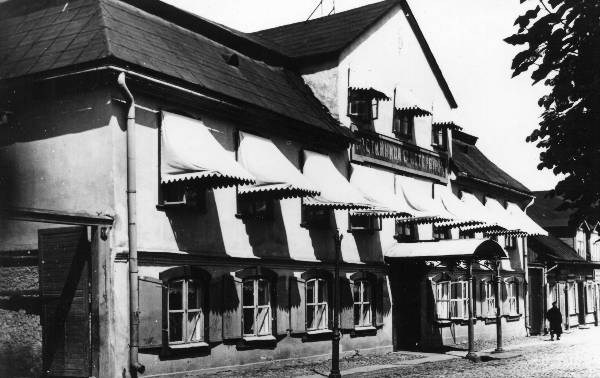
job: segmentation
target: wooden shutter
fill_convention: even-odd
[[[502,311],[502,315],[506,315],[510,314],[510,308],[508,300],[507,282],[503,282],[501,286],[502,287],[501,296],[502,305],[501,306]]]
[[[163,343],[163,314],[166,309],[163,305],[163,295],[164,287],[162,281],[158,279],[149,277],[139,277],[138,281],[139,285],[138,299],[139,303],[139,348],[147,348],[160,347]]]
[[[223,278],[221,277],[211,279],[209,286],[209,309],[208,314],[209,318],[208,325],[209,323],[208,338],[209,342],[219,342],[223,340],[223,323],[222,319],[223,303]]]
[[[384,291],[387,288],[385,277],[378,277],[375,283],[375,326],[383,326],[384,322],[384,302],[385,298]]]
[[[288,290],[290,279],[286,276],[282,276],[277,279],[275,298],[276,296],[276,326],[275,330],[277,335],[286,335],[290,327],[290,301],[289,288]]]
[[[424,281],[426,293],[426,299],[425,297],[426,302],[427,316],[429,321],[434,321],[438,319],[437,308],[437,284],[428,278]]]
[[[222,310],[223,336],[224,340],[237,339],[242,337],[241,321],[242,313],[242,279],[229,275],[225,275],[222,280],[223,297]]]
[[[296,277],[290,277],[289,293],[290,293],[289,299],[290,309],[290,330],[291,334],[306,333],[306,324],[305,317],[306,305],[305,296],[306,294],[305,281]]]
[[[340,317],[340,329],[345,330],[354,330],[354,299],[353,297],[354,283],[345,277],[340,277],[340,298],[341,302]],[[333,308],[333,295],[332,297],[331,306]]]
[[[90,247],[85,226],[39,230],[39,281],[41,304],[42,350],[42,368],[46,374],[54,376],[89,376],[91,372],[90,317],[89,289],[90,279]]]

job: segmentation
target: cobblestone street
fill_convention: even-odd
[[[505,348],[516,356],[504,359],[488,359],[484,357],[482,362],[474,363],[462,358],[452,358],[452,355],[465,354],[462,350],[438,355],[430,353],[419,354],[399,352],[376,356],[349,355],[342,359],[340,365],[343,376],[352,377],[532,377],[600,377],[600,359],[596,357],[600,348],[600,328],[592,327],[588,329],[574,329],[565,333],[560,341],[551,342],[548,336],[537,336],[507,340]],[[238,369],[234,371],[214,371],[209,376],[246,377],[250,376],[273,377],[314,377],[325,376],[329,373],[330,359],[320,361],[298,361]],[[492,343],[485,343],[483,348],[490,347]]]

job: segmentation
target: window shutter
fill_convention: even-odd
[[[210,342],[219,342],[223,340],[222,334],[223,332],[222,327],[223,289],[222,291],[223,281],[223,277],[218,277],[211,280],[209,286],[209,309],[208,314],[209,318],[208,325],[209,323],[208,338]]]
[[[276,293],[276,326],[275,330],[277,335],[286,335],[290,326],[290,305],[289,303],[290,299],[288,286],[290,281],[287,276],[282,276],[277,278]]]
[[[341,305],[340,314],[340,329],[345,330],[354,330],[354,303],[353,294],[354,286],[353,282],[345,277],[340,277],[340,301]],[[332,294],[330,303],[330,307],[333,308],[334,302],[333,304],[334,298]]]
[[[223,339],[227,340],[234,339],[238,339],[242,337],[241,321],[242,311],[242,279],[229,275],[225,275],[222,280],[223,284],[223,310],[222,314],[223,332]]]
[[[501,297],[502,305],[501,307],[502,311],[502,315],[506,315],[510,314],[510,307],[508,299],[507,283],[503,282],[501,286],[502,288]]]
[[[375,326],[383,326],[384,322],[384,317],[383,317],[385,294],[384,296],[384,289],[386,289],[386,282],[384,277],[381,277],[376,280],[375,291],[375,309],[376,307],[375,316]]]
[[[289,293],[290,317],[290,330],[292,334],[305,333],[306,329],[305,313],[306,309],[305,293],[305,281],[296,277],[290,277]]]
[[[139,348],[152,348],[162,346],[163,320],[163,286],[162,281],[154,278],[146,277],[138,277],[139,288],[138,295],[140,313],[139,318],[140,322],[139,327]]]

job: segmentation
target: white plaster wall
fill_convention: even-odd
[[[418,146],[431,149],[431,128],[432,118],[436,120],[448,120],[450,116],[450,107],[404,14],[399,5],[342,52],[338,66],[338,111],[342,125],[350,125],[350,119],[346,116],[348,83],[347,76],[350,68],[350,86],[359,87],[372,87],[383,92],[392,99],[394,88],[411,91],[433,112],[433,117],[420,117],[415,119],[415,141]],[[392,130],[393,105],[392,101],[380,102],[379,118],[374,121],[375,131],[393,137]]]

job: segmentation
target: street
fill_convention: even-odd
[[[573,377],[600,377],[600,359],[598,355],[600,348],[600,328],[593,327],[589,329],[574,330],[564,334],[560,341],[549,341],[549,336],[530,337],[521,347],[515,346],[512,350],[523,354],[515,358],[474,363],[464,359],[458,359],[389,369],[360,374],[349,375],[355,377],[390,377],[394,376],[413,377]]]

